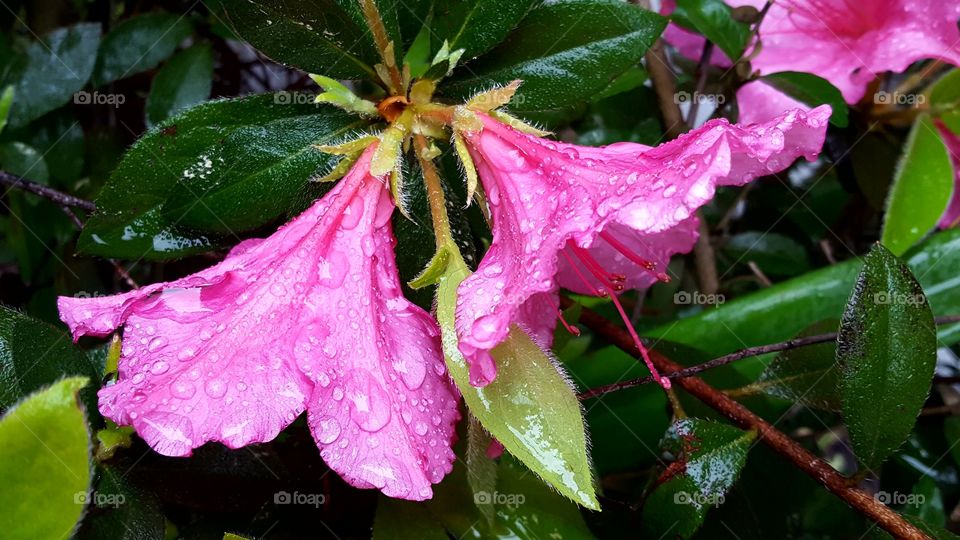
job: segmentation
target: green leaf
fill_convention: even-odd
[[[763,372],[755,383],[742,390],[751,392],[759,391],[797,403],[816,408],[835,411],[840,410],[840,397],[838,391],[839,370],[836,361],[836,341],[790,349],[779,353]],[[838,320],[828,320],[813,324],[796,336],[800,338],[835,332],[839,324]]]
[[[11,137],[28,144],[38,150],[43,156],[49,173],[50,183],[69,190],[82,175],[86,152],[83,129],[70,111],[64,108],[46,115],[26,126],[10,133]]]
[[[671,16],[672,20],[685,27],[697,31],[719,47],[730,59],[737,60],[742,56],[750,38],[751,33],[748,25],[734,20],[731,16],[732,8],[720,0],[677,0],[676,9]]]
[[[13,101],[15,90],[12,85],[7,85],[0,94],[0,132],[2,132],[7,123],[11,106]]]
[[[219,0],[219,4],[225,11],[227,20],[237,34],[275,61],[313,73],[335,78],[378,78],[371,65],[380,62],[367,28],[357,24],[353,16],[334,0],[319,0],[308,2],[284,2],[277,0]]]
[[[0,143],[0,168],[6,171],[42,184],[47,184],[49,180],[49,172],[42,153],[32,146],[19,142],[10,142],[8,143]]]
[[[639,62],[646,50],[658,37],[666,25],[666,19],[637,6],[615,0],[560,0],[535,7],[496,49],[454,73],[454,79],[440,89],[443,93],[460,100],[497,84],[504,85],[519,78],[525,82],[514,97],[511,108],[515,111],[539,111],[557,108],[587,100],[610,85],[617,77]]]
[[[89,79],[94,67],[100,32],[99,24],[85,23],[65,28],[57,29],[38,41],[32,42],[16,55],[4,76],[0,78],[0,86],[11,85],[15,86],[13,102],[8,121],[10,127],[19,127],[67,103],[75,93],[83,87]]]
[[[925,522],[941,527],[946,524],[947,518],[943,504],[941,492],[935,480],[928,476],[924,476],[915,484],[910,497],[907,498],[907,503],[903,509],[903,514],[917,517]]]
[[[954,187],[954,172],[950,155],[933,122],[929,116],[923,115],[916,120],[904,147],[887,200],[887,205],[881,240],[895,255],[901,255],[934,228],[949,204]]]
[[[200,44],[178,53],[158,71],[153,80],[146,107],[148,125],[156,124],[184,110],[209,98],[212,86],[213,66],[212,50],[209,44]]]
[[[464,49],[463,57],[466,61],[474,58],[489,50],[502,41],[518,24],[537,2],[537,0],[459,0],[461,1],[435,3],[433,17],[429,24],[434,42],[439,46],[445,39],[449,44],[449,50]]]
[[[187,16],[164,13],[149,13],[134,17],[120,23],[105,36],[97,55],[97,60],[92,79],[93,85],[97,87],[153,68],[172,54],[178,45],[192,33],[192,26]]]
[[[799,274],[808,270],[810,266],[808,256],[805,248],[790,237],[775,233],[754,231],[749,231],[733,235],[724,248],[724,252],[736,261],[745,263],[753,261],[766,274],[776,276],[790,276]]]
[[[702,524],[710,508],[723,504],[726,495],[737,479],[756,436],[755,432],[745,432],[727,425],[707,420],[688,418],[675,422],[666,434],[662,447],[682,464],[676,473],[657,486],[648,496],[644,504],[641,522],[650,537],[672,537],[677,535],[683,538],[690,538]]]
[[[507,450],[566,497],[588,508],[600,508],[594,494],[590,467],[586,449],[586,436],[580,405],[568,382],[551,360],[523,331],[514,326],[508,338],[491,352],[498,369],[497,377],[487,386],[480,388],[470,385],[468,367],[457,346],[455,326],[456,289],[470,271],[453,246],[448,264],[437,290],[438,305],[437,318],[440,323],[447,366],[470,411],[490,434],[502,443]]]
[[[495,493],[497,486],[498,465],[496,461],[486,454],[493,440],[480,423],[473,415],[469,415],[467,429],[467,450],[466,454],[467,480],[472,493]],[[491,525],[495,522],[496,502],[489,498],[474,496],[474,503],[479,511]]]
[[[69,537],[81,515],[89,497],[90,479],[90,439],[83,413],[77,402],[77,393],[88,381],[84,376],[65,379],[29,396],[0,419],[0,483],[5,487],[0,493],[0,525],[7,539],[63,538]]]
[[[855,454],[868,467],[879,471],[879,465],[900,446],[910,432],[929,393],[936,362],[937,337],[932,312],[921,287],[908,268],[885,248],[877,243],[867,256],[842,318],[838,339],[837,359],[841,366],[840,389],[843,413]]]
[[[120,469],[109,466],[100,467],[94,495],[91,499],[91,512],[84,519],[76,536],[76,540],[98,540],[108,538],[112,540],[128,540],[163,539],[166,526],[166,521],[156,495],[133,483],[128,476],[125,468]]]
[[[85,376],[93,380],[99,380],[100,374],[97,368],[85,354],[73,345],[69,336],[49,325],[7,308],[0,306],[0,409],[7,408],[31,393],[67,375]],[[90,391],[88,404],[95,404],[94,394]]]
[[[787,340],[817,321],[841,316],[846,299],[862,266],[859,260],[854,259],[808,273],[765,289],[733,299],[716,308],[643,332],[646,335],[698,348],[715,357],[750,346],[769,344]],[[960,312],[960,287],[956,287],[957,279],[956,269],[960,267],[960,229],[938,232],[905,256],[906,263],[918,278],[936,315],[951,315]],[[753,362],[745,360],[731,364],[732,368],[753,378],[765,367],[762,361]],[[945,344],[955,343],[960,336],[956,325],[940,327],[941,338]]]
[[[960,132],[960,70],[951,69],[931,86],[928,93],[931,110],[955,133]]]
[[[830,121],[835,126],[842,128],[848,126],[848,107],[842,95],[838,89],[826,80],[810,73],[786,71],[770,74],[760,78],[761,81],[777,89],[800,102],[814,107],[825,104],[830,105],[832,109]]]
[[[88,221],[77,243],[78,252],[116,258],[163,260],[208,250],[220,242],[218,235],[255,229],[283,216],[298,203],[297,194],[310,179],[330,165],[331,157],[312,146],[333,141],[362,126],[363,122],[331,107],[303,103],[299,94],[275,94],[207,102],[178,115],[151,130],[129,150],[96,200],[98,211]]]

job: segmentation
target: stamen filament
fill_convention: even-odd
[[[647,260],[641,257],[617,239],[611,234],[605,231],[601,231],[599,236],[627,258],[645,269],[651,273],[660,281],[666,283],[670,283],[670,278],[665,272],[656,272],[656,263]]]
[[[563,311],[558,309],[558,315],[561,322],[567,331],[571,334],[578,337],[582,334],[581,333],[578,327],[570,324],[566,321],[563,315]]]

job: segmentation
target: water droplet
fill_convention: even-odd
[[[218,399],[224,396],[227,390],[227,385],[224,381],[217,379],[212,379],[207,381],[204,388],[206,394],[211,398]]]
[[[158,361],[151,367],[151,372],[156,375],[160,375],[168,371],[169,366],[166,362],[162,361]]]
[[[329,444],[335,441],[339,436],[341,432],[341,427],[337,420],[333,418],[324,418],[319,421],[319,432],[316,434],[318,442],[322,444]]]
[[[152,339],[149,343],[147,347],[148,352],[154,352],[161,348],[166,342],[165,338],[159,336]]]
[[[171,395],[180,399],[190,399],[195,395],[196,389],[195,385],[188,381],[176,381],[171,388]]]

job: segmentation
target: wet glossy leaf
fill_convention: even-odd
[[[916,120],[904,147],[887,200],[887,205],[881,241],[896,255],[902,254],[934,228],[946,209],[954,187],[954,170],[949,153],[930,117],[923,115]]]
[[[97,60],[92,78],[93,86],[100,86],[153,68],[172,54],[180,43],[192,33],[192,26],[189,18],[169,13],[147,13],[124,21],[108,32],[104,38],[97,55]]]
[[[19,127],[67,103],[88,81],[93,71],[100,34],[100,24],[85,23],[65,28],[61,28],[28,45],[14,57],[5,74],[0,79],[0,86],[14,85],[14,97],[8,121],[9,127]]]
[[[774,343],[788,339],[817,321],[840,316],[844,309],[845,298],[856,281],[861,265],[856,259],[808,273],[766,289],[731,300],[720,306],[651,330],[644,334],[699,348],[714,357],[746,347]],[[960,289],[956,285],[956,268],[960,267],[960,229],[937,233],[906,255],[905,261],[920,281],[936,315],[950,315],[960,312]],[[755,378],[764,366],[745,361],[732,364],[733,368]],[[960,338],[954,325],[940,328],[940,338],[949,344]]]
[[[108,538],[115,540],[164,540],[166,521],[156,496],[131,482],[126,470],[102,465],[98,470],[98,476],[89,514],[85,517],[75,538],[79,540],[96,540]]]
[[[507,450],[565,496],[588,508],[598,509],[586,447],[586,437],[580,405],[572,389],[549,357],[521,330],[514,328],[507,340],[491,351],[499,369],[496,379],[482,389],[469,384],[468,367],[457,346],[454,323],[457,287],[470,272],[458,254],[452,254],[447,270],[438,287],[438,319],[440,323],[447,366],[468,407],[487,431],[504,445]]]
[[[724,247],[724,252],[735,261],[742,263],[754,262],[764,274],[774,276],[790,276],[802,273],[809,269],[810,265],[806,249],[800,244],[788,236],[769,232],[749,231],[733,235]]]
[[[936,362],[937,339],[933,316],[922,289],[908,268],[878,243],[868,254],[842,318],[838,339],[837,359],[841,366],[840,389],[843,413],[855,454],[867,466],[876,470],[883,461],[901,445],[911,430],[929,392]]]
[[[838,390],[839,369],[836,362],[836,341],[787,350],[778,354],[762,373],[755,383],[744,389],[753,392],[757,391],[815,408],[837,411],[840,410],[840,398]],[[839,320],[827,320],[815,324],[796,335],[800,338],[835,332],[839,325]]]
[[[169,259],[207,250],[219,242],[219,236],[261,227],[283,215],[297,203],[297,194],[310,179],[329,165],[331,157],[312,146],[339,138],[362,125],[361,121],[332,107],[296,103],[297,94],[276,94],[209,102],[186,111],[151,130],[130,149],[96,200],[98,210],[87,223],[77,245],[81,253],[121,258]]]
[[[449,43],[450,50],[465,49],[462,64],[480,55],[501,42],[508,33],[515,28],[531,8],[536,4],[536,0],[458,0],[450,2],[435,2],[430,26],[434,49],[438,49],[445,39]]]
[[[556,108],[587,100],[606,87],[621,74],[639,62],[647,48],[660,35],[667,21],[658,15],[633,5],[615,0],[561,0],[537,6],[502,43],[486,55],[455,73],[454,79],[440,90],[451,97],[463,98],[497,84],[506,84],[517,78],[525,81],[512,101],[511,109],[515,111],[538,111]]]
[[[675,536],[690,538],[700,526],[710,508],[722,505],[728,491],[736,481],[746,461],[747,455],[756,437],[756,432],[746,432],[730,426],[707,420],[689,418],[675,422],[668,431],[661,446],[684,465],[672,464],[676,471],[653,489],[644,503],[642,521],[645,531],[654,537]]]
[[[147,119],[149,126],[158,123],[188,108],[209,98],[212,85],[213,67],[213,57],[211,47],[205,43],[180,52],[161,68],[153,80],[146,106]]]
[[[69,537],[89,498],[90,478],[90,440],[83,413],[77,402],[77,393],[88,381],[83,376],[65,379],[31,395],[7,412],[0,421],[0,482],[5,487],[0,493],[0,524],[4,537],[12,540]]]
[[[225,10],[226,18],[235,32],[265,54],[278,62],[310,72],[336,78],[377,78],[372,66],[380,61],[366,28],[358,25],[353,16],[335,0],[322,0],[307,2],[284,2],[276,0],[219,0],[220,6]]]
[[[750,29],[748,25],[734,20],[731,16],[731,8],[721,0],[677,0],[676,9],[671,16],[672,20],[689,29],[697,31],[719,47],[730,58],[735,60],[740,58],[743,54],[750,37]]]
[[[848,107],[840,91],[825,79],[809,73],[801,72],[789,72],[785,71],[764,76],[760,80],[799,101],[811,106],[818,106],[824,104],[830,105],[832,109],[830,121],[833,125],[842,128],[848,126]]]
[[[81,375],[97,381],[101,374],[94,363],[81,351],[73,345],[69,336],[56,328],[0,305],[0,409],[5,409],[29,394],[67,375]],[[84,392],[88,405],[95,404],[93,392]]]

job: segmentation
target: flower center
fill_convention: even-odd
[[[392,122],[401,115],[406,108],[409,102],[405,96],[398,95],[396,96],[392,96],[384,99],[377,105],[377,109],[381,116],[388,122]]]
[[[812,34],[824,35],[828,38],[848,37],[857,38],[883,25],[883,13],[889,8],[882,6],[874,6],[875,2],[860,0],[789,0],[786,5],[797,28]]]
[[[639,337],[617,296],[616,291],[623,291],[624,276],[605,271],[600,264],[584,249],[571,243],[568,250],[574,254],[571,256],[565,248],[561,252],[578,277],[596,297],[609,297],[615,306],[631,337],[640,352],[645,363],[654,379],[665,389],[669,389],[672,384],[667,377],[661,376],[651,360],[648,352]],[[662,281],[669,281],[669,277],[662,273],[657,273],[655,264],[644,259],[630,250],[611,235],[601,232],[600,237],[613,247]],[[581,272],[574,259],[579,261],[600,284],[599,289]],[[569,325],[561,318],[564,324],[569,329]]]

